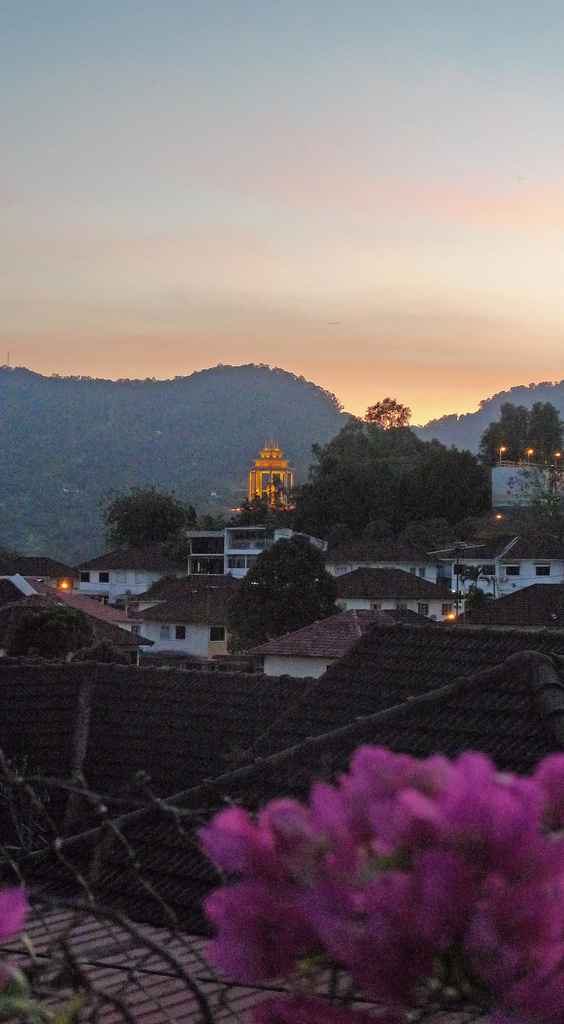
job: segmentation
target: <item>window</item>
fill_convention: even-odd
[[[147,583],[147,576],[146,572],[142,571],[135,571],[135,583]]]
[[[465,564],[459,563],[455,563],[453,566],[453,571],[454,575],[462,575],[467,567]]]
[[[520,565],[508,565],[504,567],[507,576],[520,576]]]
[[[374,610],[381,610],[381,602],[372,602],[371,605],[371,609]]]
[[[175,640],[186,640],[186,629],[185,625],[175,625]]]
[[[485,564],[481,566],[481,572],[483,576],[495,576],[495,564]]]
[[[426,567],[424,566],[420,566],[418,570],[418,574],[420,578],[425,578],[426,576]]]
[[[450,603],[443,603],[441,607],[441,612],[442,616],[446,616],[450,614],[452,614],[453,609],[453,605]]]
[[[417,573],[417,567],[413,566],[411,568],[410,566],[409,572],[414,575]]]
[[[418,603],[418,607],[417,610],[420,615],[428,616],[429,612],[429,607],[428,603]]]
[[[83,583],[89,583],[90,581],[90,572],[86,571],[81,571],[80,574],[80,582]]]
[[[100,583],[109,584],[109,572],[105,571],[100,571],[99,574],[99,581]]]
[[[258,555],[247,555],[246,558],[246,564],[247,568],[251,568],[254,564],[256,561],[258,557]]]
[[[126,583],[127,577],[127,575],[125,571],[116,571],[116,583]]]
[[[224,642],[225,640],[226,631],[224,626],[210,626],[209,636],[210,642]]]
[[[138,636],[140,633],[140,623],[136,623],[131,626],[131,631],[132,635],[134,635]]]
[[[396,610],[401,611],[407,610],[407,603],[405,602],[396,602],[395,606]]]
[[[228,569],[236,569],[245,568],[245,555],[234,555],[228,557]]]
[[[167,640],[171,638],[171,629],[169,625],[163,624],[160,628],[160,640]]]
[[[536,576],[550,576],[550,565],[535,565],[535,572]]]

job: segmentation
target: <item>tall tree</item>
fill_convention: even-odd
[[[354,537],[360,537],[371,521],[386,521],[392,534],[399,534],[412,520],[447,519],[452,524],[468,516],[483,514],[490,506],[488,473],[472,454],[446,448],[438,442],[423,442],[409,429],[383,430],[374,425],[354,420],[326,445],[312,448],[316,461],[311,468],[309,482],[296,488],[294,528],[327,539],[336,523],[347,525]]]
[[[480,443],[480,452],[485,462],[493,466],[499,460],[501,451],[504,460],[520,462],[527,458],[527,452],[532,449],[534,453],[534,461],[538,463],[547,463],[562,446],[563,425],[557,409],[549,402],[536,402],[530,411],[525,406],[506,403],[501,405],[499,421],[491,422],[482,435]]]
[[[537,402],[532,406],[529,423],[529,437],[530,447],[534,449],[535,457],[534,461],[542,463],[549,462],[554,458],[554,453],[561,450],[564,425],[555,406],[548,402]]]
[[[294,536],[288,540],[281,540],[263,552],[244,578],[241,586],[229,606],[227,623],[231,649],[238,651],[247,650],[268,640],[298,629],[336,612],[335,602],[337,591],[335,578],[326,571],[322,552],[304,537]]]
[[[403,405],[396,400],[389,397],[387,397],[366,409],[365,418],[366,422],[374,423],[385,429],[389,429],[408,426],[411,418],[411,409]]]
[[[184,527],[194,526],[196,519],[195,509],[181,501],[172,492],[162,492],[153,486],[132,488],[128,493],[112,496],[102,512],[107,543],[117,547],[140,547],[170,540]]]

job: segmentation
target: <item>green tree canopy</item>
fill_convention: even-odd
[[[128,493],[113,495],[103,509],[102,514],[107,542],[114,547],[141,547],[170,540],[183,528],[193,526],[196,521],[196,513],[194,508],[179,500],[173,492],[163,492],[152,486],[132,488]]]
[[[501,454],[504,461],[520,462],[526,460],[528,451],[533,450],[531,460],[542,464],[550,460],[561,447],[564,427],[557,409],[549,402],[536,402],[529,411],[525,406],[508,402],[501,405],[499,421],[491,422],[482,435],[480,443],[480,454],[486,463],[493,466],[499,459]]]
[[[231,649],[238,651],[247,650],[269,640],[308,625],[337,611],[335,604],[337,589],[335,578],[326,571],[322,552],[304,537],[294,536],[288,540],[282,539],[262,553],[244,578],[240,588],[230,604],[227,621]]]
[[[489,509],[489,483],[487,471],[472,454],[445,447],[437,441],[422,442],[408,427],[384,430],[372,424],[353,419],[325,446],[314,446],[315,464],[311,467],[309,482],[295,489],[295,529],[327,539],[337,523],[346,525],[354,537],[361,537],[371,522],[383,521],[389,525],[391,533],[397,535],[412,521],[447,519],[451,525],[468,516],[481,515]]]
[[[101,640],[91,645],[81,648],[73,653],[70,659],[72,661],[91,661],[102,663],[131,664],[131,659],[127,652],[122,649],[108,640]]]
[[[396,400],[389,397],[387,397],[367,409],[365,415],[365,421],[379,425],[384,429],[389,429],[408,426],[411,418],[411,409],[403,405]]]
[[[56,606],[27,611],[14,625],[8,635],[6,648],[8,656],[18,657],[33,656],[49,659],[64,659],[72,652],[87,645],[92,640],[93,628],[90,619],[80,611],[62,606]]]

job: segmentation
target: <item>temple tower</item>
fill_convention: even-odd
[[[288,460],[284,458],[284,454],[275,442],[271,440],[260,453],[260,457],[255,460],[255,464],[249,471],[249,501],[256,496],[267,499],[270,505],[285,504],[290,490],[293,486],[293,469],[288,467]]]

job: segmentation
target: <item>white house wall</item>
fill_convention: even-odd
[[[154,646],[145,648],[152,652],[173,651],[192,655],[203,658],[208,658],[209,625],[203,624],[185,624],[186,635],[184,640],[176,640],[175,635],[175,624],[146,620],[141,620],[140,625],[140,632],[146,638],[154,641]],[[169,631],[169,637],[163,636],[165,626]]]
[[[433,583],[437,583],[438,579],[438,572],[436,564],[424,563],[415,563],[367,560],[356,560],[347,562],[336,562],[326,561],[326,570],[333,575],[340,576],[360,568],[389,568],[396,569],[407,572],[425,579]]]
[[[105,575],[105,570],[88,570],[90,574],[90,581],[86,582],[79,580],[75,587],[78,592],[87,596],[102,597],[107,597],[110,603],[127,594],[136,595],[142,594],[153,584],[160,580],[165,574],[156,572],[125,570],[109,570],[109,582],[100,582],[100,574]]]
[[[453,595],[449,597],[439,601],[425,600],[382,600],[378,601],[356,598],[339,598],[336,603],[344,611],[355,610],[368,610],[376,608],[381,611],[396,610],[400,605],[410,611],[419,612],[419,605],[428,605],[427,617],[439,621],[446,620],[448,613],[455,610],[455,599]]]
[[[319,678],[336,659],[299,657],[285,657],[266,655],[264,661],[264,673],[269,676],[275,676],[288,675],[295,678],[305,678],[310,677]]]

